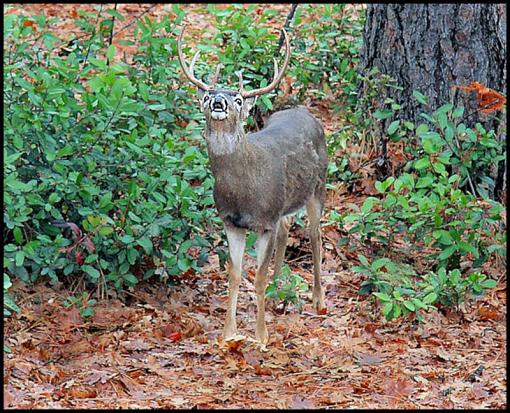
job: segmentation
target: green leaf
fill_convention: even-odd
[[[413,95],[419,103],[426,105],[428,102],[428,97],[427,97],[418,91],[417,90],[413,90]]]
[[[405,300],[403,303],[403,304],[407,309],[411,311],[415,311],[416,309],[415,305],[410,301],[409,300]]]
[[[426,168],[430,166],[430,161],[428,157],[424,157],[415,162],[415,166],[414,164],[415,169],[420,170]]]
[[[388,294],[380,292],[373,292],[372,294],[380,299],[381,301],[386,302],[392,301],[392,299]]]
[[[357,256],[359,260],[364,266],[369,267],[370,265],[366,257],[361,254],[358,254]]]
[[[108,192],[101,196],[99,203],[99,208],[103,208],[107,206],[110,202],[112,199],[112,192]]]
[[[389,302],[385,304],[382,311],[384,316],[388,320],[390,319],[390,315],[392,311],[393,307],[393,303]]]
[[[442,251],[440,255],[439,253],[438,259],[441,260],[445,260],[450,257],[453,253],[457,251],[458,248],[457,245],[451,245]]]
[[[149,254],[151,253],[153,249],[153,245],[150,239],[146,237],[144,237],[142,238],[137,240],[136,243],[142,247],[147,254]]]
[[[94,309],[90,307],[88,307],[80,309],[80,315],[84,318],[92,317],[94,314]]]
[[[106,13],[110,14],[110,15],[115,17],[120,21],[122,22],[126,20],[125,19],[123,15],[116,10],[114,9],[108,9],[110,10],[106,10]]]
[[[394,113],[394,112],[388,109],[384,109],[382,110],[376,110],[373,115],[374,118],[379,120],[383,120],[388,118],[392,116]]]
[[[420,299],[416,298],[411,298],[412,303],[418,308],[427,308],[427,305],[423,303]]]
[[[486,289],[493,288],[497,285],[497,281],[492,279],[486,279],[479,284]]]
[[[110,61],[113,59],[115,51],[115,46],[113,44],[108,47],[106,54],[107,59]]]
[[[100,228],[98,232],[99,232],[100,235],[106,236],[112,234],[114,231],[112,227],[108,227],[104,226]]]
[[[25,258],[25,252],[21,250],[18,250],[15,256],[15,262],[17,267],[21,267],[23,265]]]
[[[400,120],[394,120],[389,126],[387,130],[387,132],[390,136],[391,135],[396,132],[400,124]]]
[[[59,158],[71,155],[72,154],[73,154],[75,149],[71,146],[68,145],[63,148],[59,149],[56,153],[56,158]]]
[[[20,227],[15,227],[13,231],[13,233],[15,240],[18,245],[20,245],[22,244],[24,239],[23,234],[23,233]]]
[[[436,301],[438,297],[436,293],[435,292],[431,292],[422,299],[423,303],[427,304],[431,304],[435,302]]]
[[[96,269],[93,267],[89,265],[84,265],[80,268],[94,279],[98,279],[100,275],[100,272]]]
[[[272,110],[273,106],[271,101],[266,95],[262,95],[260,98],[263,103],[268,110]]]
[[[364,202],[360,209],[362,213],[366,213],[365,214],[371,211],[374,205],[375,204],[379,201],[377,198],[373,197],[367,197]]]
[[[134,237],[130,235],[125,235],[121,237],[120,238],[120,239],[123,243],[128,244],[132,243],[134,241]]]
[[[378,192],[383,193],[385,192],[385,189],[382,183],[383,182],[377,181],[376,181],[374,185],[376,189]]]
[[[3,285],[4,291],[9,289],[12,285],[12,283],[8,274],[4,273],[4,287]]]
[[[127,284],[132,286],[138,284],[138,279],[132,274],[128,272],[128,273],[123,274],[122,277],[123,279]]]

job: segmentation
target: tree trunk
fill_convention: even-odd
[[[390,90],[390,97],[402,105],[401,118],[416,121],[424,108],[412,95],[413,90],[418,90],[429,98],[428,110],[432,111],[448,102],[466,107],[465,115],[471,115],[464,121],[468,127],[479,121],[487,130],[494,129],[500,140],[506,140],[506,121],[482,114],[477,110],[474,95],[463,92],[453,86],[479,82],[490,88],[501,92],[506,90],[506,4],[368,4],[363,48],[360,69],[364,72],[374,67],[394,78],[404,90]],[[501,162],[493,177],[496,181],[495,192],[496,198],[506,185],[504,181],[505,162]],[[381,138],[389,122],[381,122]],[[379,148],[384,147],[384,138]]]

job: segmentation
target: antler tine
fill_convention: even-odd
[[[182,51],[182,40],[186,27],[185,25],[182,29],[178,39],[177,50],[178,48],[178,59],[185,75],[192,83],[201,89],[205,90],[209,90],[212,88],[206,84],[195,77],[193,73],[193,68],[200,51],[197,51],[194,56],[190,65],[189,70],[186,65],[184,57]]]
[[[240,91],[241,95],[245,98],[256,96],[260,95],[265,94],[275,89],[278,84],[283,76],[288,64],[290,56],[290,46],[288,37],[287,32],[283,29],[286,47],[286,53],[284,62],[281,70],[279,72],[276,60],[274,58],[274,77],[272,82],[266,87],[248,91]]]
[[[223,66],[219,63],[216,68],[216,71],[214,75],[211,79],[210,81],[212,89],[213,88],[215,88],[219,78],[220,71]]]
[[[242,70],[240,70],[236,73],[239,79],[239,93],[243,93],[242,92],[244,89],[244,85],[243,81]]]

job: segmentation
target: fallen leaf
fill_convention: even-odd
[[[290,408],[293,409],[314,409],[316,408],[315,404],[311,401],[301,397],[301,396],[297,395],[293,395],[291,402]]]
[[[356,352],[354,355],[358,364],[363,366],[364,365],[368,366],[373,365],[375,365],[380,363],[384,360],[382,358],[376,355],[369,354],[365,353]]]
[[[171,334],[170,334],[168,338],[172,341],[175,342],[181,340],[182,336],[183,335],[179,332],[175,332]]]

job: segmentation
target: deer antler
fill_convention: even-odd
[[[193,73],[193,68],[196,61],[199,55],[200,51],[196,52],[191,62],[189,69],[187,67],[184,60],[184,56],[182,52],[182,38],[186,28],[186,26],[184,26],[181,31],[178,40],[177,49],[178,47],[178,57],[179,61],[184,73],[189,80],[200,89],[207,91],[212,89],[212,87],[206,84],[195,77]],[[219,67],[217,70],[217,74],[219,74]],[[217,81],[217,75],[216,78]]]
[[[290,46],[288,37],[287,32],[283,28],[283,32],[285,39],[286,49],[286,53],[284,62],[281,71],[278,70],[278,65],[276,59],[274,59],[274,77],[272,82],[268,86],[261,88],[253,90],[247,91],[243,90],[243,85],[242,74],[239,75],[240,83],[240,94],[245,98],[257,96],[265,94],[271,91],[276,88],[282,77],[285,71],[289,61],[290,55]]]

